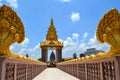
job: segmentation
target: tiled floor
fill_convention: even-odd
[[[81,80],[76,78],[75,77],[68,74],[56,68],[46,68],[45,70],[33,79],[34,80]]]

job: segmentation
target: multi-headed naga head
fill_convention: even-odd
[[[99,42],[104,43],[104,42],[108,43],[111,47],[110,52],[109,50],[108,55],[111,55],[109,56],[114,55],[120,55],[120,15],[117,9],[113,8],[115,9],[112,9],[106,13],[100,21],[98,25],[97,32],[96,31],[96,36]]]
[[[1,8],[0,6],[0,56],[4,55],[9,56],[10,54],[10,48],[9,48],[11,44],[15,42],[20,43],[24,40],[25,34],[24,35],[25,31],[24,33],[24,27],[21,20],[17,15],[15,11],[14,11],[9,7],[5,5],[4,4]]]

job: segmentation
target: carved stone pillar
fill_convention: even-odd
[[[42,60],[43,62],[47,62],[47,57],[48,53],[46,48],[42,48],[42,55],[41,53]]]
[[[56,62],[61,62],[62,60],[62,49],[61,48],[57,48],[56,51]]]

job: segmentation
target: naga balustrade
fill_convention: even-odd
[[[120,56],[115,56],[117,57],[110,57],[98,59],[92,60],[86,60],[71,62],[61,63],[57,64],[57,68],[58,68],[78,78],[81,80],[120,80]]]
[[[10,51],[10,45],[16,42],[18,43],[22,43],[25,38],[25,33],[24,26],[21,20],[17,14],[13,9],[6,5],[4,5],[0,7],[0,80],[32,80],[32,78],[33,78],[45,69],[48,66],[45,63],[39,62],[36,60],[34,60],[30,58],[16,54],[12,54]]]
[[[110,45],[110,50],[108,52],[102,53],[97,53],[96,55],[92,54],[89,56],[82,57],[79,61],[69,61],[57,64],[57,67],[62,70],[69,73],[69,74],[73,75],[77,77],[81,80],[120,80],[120,14],[117,9],[113,8],[104,15],[100,21],[99,21],[97,30],[96,31],[96,36],[99,42],[102,43],[106,42],[106,43]]]
[[[28,61],[15,59],[6,57],[0,57],[0,80],[31,80],[44,70],[47,66],[46,64],[41,62],[42,63],[38,62]]]

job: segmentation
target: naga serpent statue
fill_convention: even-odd
[[[16,42],[19,43],[20,43],[24,40],[25,36],[24,27],[21,20],[17,15],[15,11],[14,11],[9,7],[5,5],[4,4],[1,8],[0,6],[0,56],[11,56],[10,49],[10,45]]]
[[[100,21],[98,25],[97,31],[96,32],[96,36],[99,42],[104,43],[105,42],[111,46],[110,49],[110,51],[106,53],[108,56],[116,56],[120,55],[120,15],[117,9],[113,8],[115,9],[112,9],[106,13]]]

